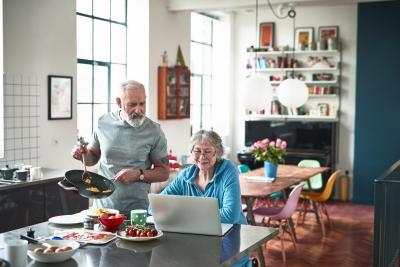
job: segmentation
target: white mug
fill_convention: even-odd
[[[27,260],[27,253],[28,241],[19,239],[14,239],[16,240],[6,240],[4,241],[5,245],[5,259],[9,262],[11,266],[16,267],[22,267],[26,266]]]
[[[30,174],[31,180],[34,180],[43,178],[43,173],[41,167],[34,167],[30,168]]]

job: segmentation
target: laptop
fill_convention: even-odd
[[[156,228],[168,232],[186,233],[207,235],[222,236],[232,228],[233,224],[221,224],[218,203],[217,198],[186,196],[150,194],[148,196],[153,217]]]

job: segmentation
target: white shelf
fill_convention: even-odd
[[[299,72],[303,71],[304,72],[312,71],[313,72],[332,71],[338,71],[338,69],[337,67],[329,68],[315,68],[310,67],[306,68],[270,68],[256,69],[253,71],[258,72],[286,72],[290,71]],[[249,69],[247,70],[251,71],[254,69]]]
[[[311,85],[338,85],[338,81],[336,80],[332,80],[334,81],[302,81],[306,84]],[[279,84],[283,81],[270,81],[269,83],[272,85],[281,85]]]
[[[304,55],[313,54],[338,54],[339,52],[339,50],[304,50],[300,51],[294,51],[294,54],[297,55],[306,54]],[[247,52],[250,53],[257,53],[257,55],[289,55],[293,54],[293,51],[276,51],[260,52],[256,52],[252,51],[254,52]]]
[[[309,94],[309,98],[336,98],[339,96],[336,94]]]
[[[329,116],[320,116],[300,115],[271,115],[257,114],[255,115],[246,115],[246,121],[264,121],[262,120],[269,121],[313,121],[332,122],[337,122],[338,118],[337,117]]]

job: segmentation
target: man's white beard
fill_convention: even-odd
[[[133,127],[138,127],[142,125],[144,121],[145,117],[144,114],[136,114],[136,117],[135,114],[128,114],[125,110],[121,109],[122,115],[123,113],[123,118],[127,123]]]

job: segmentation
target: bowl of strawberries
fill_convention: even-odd
[[[124,214],[104,213],[98,217],[99,222],[102,224],[105,231],[113,231],[111,232],[118,230],[121,224],[124,222],[125,218]]]

